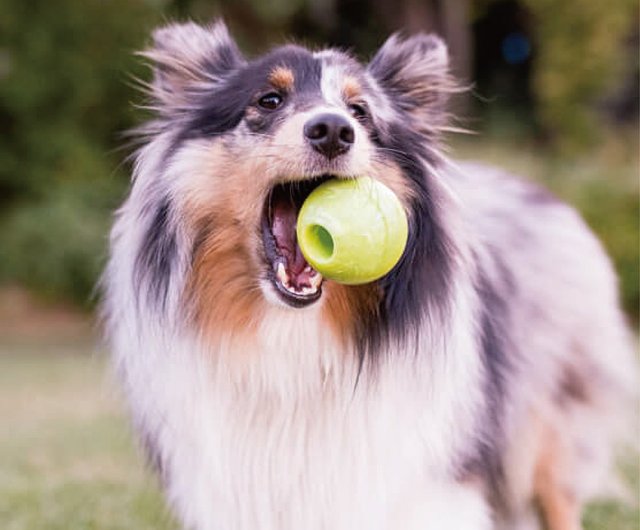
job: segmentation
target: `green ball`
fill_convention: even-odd
[[[318,186],[306,199],[299,213],[297,224],[297,238],[301,250],[308,263],[326,278],[350,285],[369,283],[387,274],[402,257],[408,237],[408,224],[406,214],[400,201],[392,190],[380,182],[367,176],[355,179],[333,179]]]

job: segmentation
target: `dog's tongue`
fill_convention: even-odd
[[[290,275],[301,276],[308,265],[297,243],[296,226],[298,210],[292,199],[283,195],[274,198],[272,202],[272,232],[280,253],[286,260],[285,266]],[[302,281],[305,278],[298,278]]]

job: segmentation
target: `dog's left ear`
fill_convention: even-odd
[[[434,131],[446,124],[446,113],[445,109],[449,94],[458,90],[450,74],[448,52],[445,43],[436,35],[418,34],[405,39],[398,34],[394,34],[383,45],[368,65],[368,71],[387,94],[393,106],[415,118],[415,126],[422,130]]]
[[[154,76],[150,89],[151,94],[160,105],[159,110],[175,110],[188,105],[189,93],[203,84],[211,85],[220,82],[246,62],[236,44],[230,35],[226,26],[221,20],[209,26],[203,26],[193,23],[173,23],[155,30],[153,34],[153,46],[139,54],[153,62]]]

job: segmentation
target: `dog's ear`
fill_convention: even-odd
[[[154,68],[154,76],[150,88],[151,94],[160,105],[176,109],[188,104],[189,93],[205,84],[210,85],[218,83],[244,64],[245,60],[223,22],[219,21],[207,27],[192,23],[171,24],[153,31],[153,46],[139,54],[150,60]]]
[[[438,37],[431,34],[418,34],[405,39],[396,33],[387,40],[368,65],[368,71],[386,93],[394,106],[414,117],[416,126],[422,130],[433,131],[446,125],[447,114],[445,109],[449,94],[458,90],[449,70],[449,59],[446,44]]]

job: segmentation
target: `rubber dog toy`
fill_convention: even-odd
[[[387,274],[396,265],[403,253],[408,239],[408,224],[406,214],[400,200],[390,188],[378,181],[368,177],[362,177],[355,179],[332,179],[318,186],[305,200],[299,213],[297,223],[297,238],[301,250],[308,263],[326,278],[350,285],[369,283]]]

